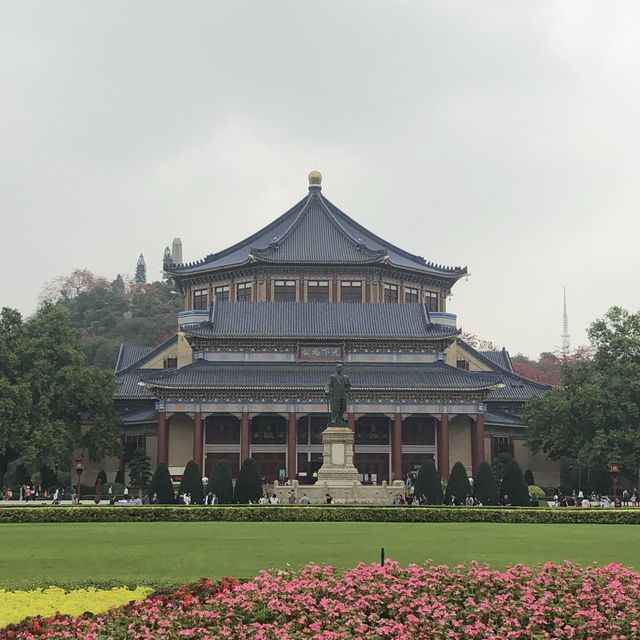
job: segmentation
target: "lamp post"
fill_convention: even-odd
[[[78,505],[80,504],[81,488],[81,475],[84,469],[85,461],[81,458],[76,458],[75,463],[75,468],[77,476],[76,497],[76,501]]]
[[[611,462],[609,469],[611,474],[613,490],[613,500],[615,505],[617,501],[617,480],[619,472],[619,465],[615,462]]]

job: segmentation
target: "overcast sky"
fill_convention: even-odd
[[[567,287],[572,345],[586,342],[585,327],[614,304],[637,311],[640,221],[640,2],[398,2],[262,2],[83,2],[3,2],[0,6],[0,204],[4,274],[0,284],[0,305],[33,312],[43,282],[80,266],[109,277],[134,272],[139,253],[145,254],[150,280],[159,277],[163,249],[176,236],[182,237],[185,260],[194,260],[232,244],[270,222],[307,193],[307,173],[315,168],[323,172],[323,194],[357,221],[397,245],[441,264],[468,265],[471,276],[457,284],[449,304],[463,329],[530,356],[560,346],[563,284]]]

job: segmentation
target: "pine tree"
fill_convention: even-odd
[[[255,459],[249,458],[243,462],[243,463],[236,482],[234,496],[234,501],[237,503],[257,502],[263,493],[262,482]]]
[[[528,486],[535,485],[535,482],[534,475],[531,469],[527,469],[524,474],[524,479]]]
[[[530,506],[530,500],[527,486],[521,469],[519,465],[515,460],[511,460],[507,465],[505,469],[501,485],[500,494],[504,501],[504,496],[508,496],[509,503],[514,506]]]
[[[473,485],[473,495],[482,505],[486,505],[498,506],[499,500],[496,482],[492,467],[488,462],[482,461],[479,466]]]
[[[226,460],[222,459],[218,461],[213,470],[207,486],[207,493],[212,492],[216,495],[220,504],[229,504],[233,502],[233,487],[230,468]]]
[[[471,487],[467,473],[463,464],[458,461],[452,467],[446,489],[445,500],[446,504],[451,504],[452,500],[452,496],[455,497],[456,504],[464,504],[467,496],[471,494]]]
[[[202,504],[204,499],[202,477],[199,467],[194,460],[190,460],[185,467],[178,491],[179,494],[188,493],[191,495],[191,504]]]
[[[443,504],[444,499],[440,476],[433,460],[428,458],[420,468],[417,475],[414,487],[414,494],[419,497],[425,496],[427,504]]]
[[[134,281],[141,284],[146,283],[147,279],[146,265],[144,257],[142,253],[141,253],[138,259],[135,272]]]
[[[149,496],[152,497],[155,493],[157,496],[157,502],[160,504],[175,504],[175,495],[169,471],[167,465],[162,461],[157,467],[149,485]]]
[[[151,470],[150,459],[145,450],[141,448],[138,448],[133,451],[130,462],[130,482],[131,486],[137,488],[140,496],[142,496],[143,489],[144,489],[148,486],[151,476]]]

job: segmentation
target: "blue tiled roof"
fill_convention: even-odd
[[[377,262],[456,280],[467,273],[467,267],[447,267],[429,262],[420,256],[413,255],[384,240],[358,224],[323,196],[318,188],[311,188],[309,195],[272,223],[251,236],[227,249],[210,255],[198,262],[171,266],[167,271],[177,276],[192,274],[255,262],[295,264],[299,263],[322,264],[366,263]]]
[[[115,375],[117,388],[113,398],[117,400],[126,399],[151,399],[154,397],[147,388],[138,384],[141,378],[141,371],[153,372],[162,370],[149,369],[145,370],[134,368],[130,368]]]
[[[157,372],[142,372],[142,378],[151,388],[177,389],[252,389],[261,390],[302,389],[317,390],[325,388],[330,375],[335,369],[334,365],[314,363],[278,364],[246,363],[215,363],[199,360],[194,363],[180,369]],[[476,391],[488,390],[500,382],[498,376],[490,373],[478,373],[468,372],[440,363],[418,365],[374,364],[361,365],[356,363],[347,365],[345,372],[349,377],[354,391],[361,390]]]
[[[154,407],[150,407],[138,409],[128,412],[126,412],[119,416],[122,423],[128,425],[144,423],[157,422],[158,418],[158,413]]]
[[[359,338],[389,340],[414,339],[443,339],[457,335],[460,331],[454,327],[430,323],[426,306],[418,303],[339,303],[317,302],[298,303],[294,302],[226,302],[216,301],[211,305],[210,322],[183,326],[183,331],[188,336],[207,338],[290,338],[355,339]]]
[[[123,344],[120,347],[115,369],[115,373],[124,370],[137,363],[151,353],[154,349],[154,347],[148,346],[131,346]]]
[[[487,351],[487,350],[480,351],[478,352],[495,365],[505,370],[513,373],[513,369],[510,356],[507,350],[503,348],[504,349]]]
[[[491,412],[485,412],[485,424],[491,426],[498,426],[509,427],[513,426],[517,427],[526,426],[526,425],[520,416],[504,414],[505,413]]]

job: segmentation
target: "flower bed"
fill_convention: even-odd
[[[147,587],[140,587],[133,589],[122,587],[107,589],[92,588],[65,590],[58,587],[49,587],[45,589],[23,590],[12,591],[0,589],[0,627],[17,622],[29,616],[51,616],[59,612],[71,615],[78,615],[86,611],[99,612],[104,611],[114,606],[126,604],[132,600],[141,600],[153,590]]]
[[[620,640],[640,637],[640,574],[613,564],[603,568],[548,564],[533,570],[521,564],[505,571],[493,571],[477,564],[456,567],[415,565],[404,568],[392,561],[383,565],[359,566],[342,574],[330,567],[310,565],[296,573],[262,573],[247,583],[203,581],[150,595],[146,600],[103,614],[78,618],[59,616],[49,619],[31,619],[18,626],[5,629],[3,637],[24,640],[36,638],[66,638],[151,640],[165,638],[284,640],[289,639],[339,640],[356,638],[373,639],[488,639],[571,638],[578,640]]]

